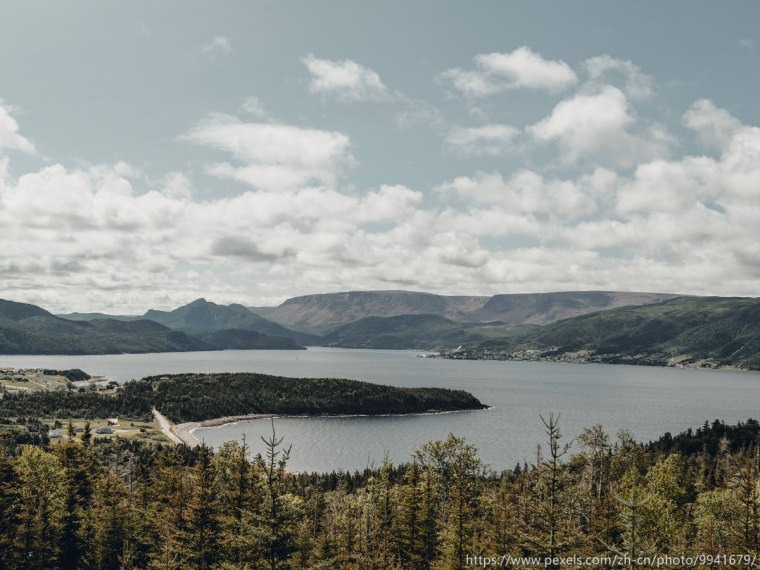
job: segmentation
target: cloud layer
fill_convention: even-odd
[[[19,154],[36,157],[36,146],[26,137],[14,109],[0,103],[0,266],[4,298],[36,302],[55,310],[141,311],[150,306],[168,309],[202,295],[220,302],[273,303],[297,294],[352,289],[411,289],[464,294],[594,289],[612,289],[757,296],[760,260],[760,128],[747,125],[709,99],[698,99],[678,113],[677,132],[645,117],[638,105],[655,97],[654,83],[635,64],[603,55],[579,63],[579,74],[563,61],[546,60],[527,46],[510,52],[478,55],[473,70],[450,69],[437,78],[472,98],[518,89],[540,89],[554,94],[542,117],[519,126],[488,120],[441,130],[439,141],[442,158],[461,168],[459,175],[441,177],[432,187],[414,188],[388,178],[360,188],[350,178],[363,161],[372,161],[348,132],[283,123],[268,116],[258,98],[246,99],[240,116],[214,113],[179,134],[176,142],[203,153],[203,175],[172,171],[154,178],[125,163],[74,166],[48,161],[19,174],[11,172]],[[311,76],[310,90],[317,96],[345,102],[384,101],[395,96],[374,72],[350,60],[333,61],[307,56],[303,60]],[[228,183],[232,188],[223,196],[196,198],[200,184]],[[518,167],[504,167],[504,157],[520,157]],[[417,124],[410,120],[398,134],[403,137]],[[442,112],[422,101],[417,108]]]

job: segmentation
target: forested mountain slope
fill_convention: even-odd
[[[760,298],[682,297],[652,305],[615,309],[565,320],[549,325],[530,334],[503,341],[489,341],[454,352],[449,352],[448,356],[462,358],[528,359],[547,358],[551,359],[661,365],[732,366],[760,371]]]

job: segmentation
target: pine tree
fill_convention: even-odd
[[[19,560],[24,562],[18,566],[34,569],[45,569],[57,565],[60,552],[60,537],[65,495],[64,490],[65,471],[58,458],[36,446],[25,445],[16,463],[16,491],[18,514],[18,526],[16,530],[16,550]]]
[[[265,446],[266,456],[263,467],[263,500],[261,512],[255,519],[256,525],[256,534],[266,566],[271,570],[286,567],[290,557],[297,549],[296,541],[297,525],[302,509],[301,500],[286,492],[285,486],[286,468],[290,453],[290,447],[282,449],[283,437],[277,439],[272,419],[272,435],[268,438],[261,438]]]
[[[473,551],[475,531],[475,524],[481,489],[478,480],[482,475],[482,466],[475,447],[466,443],[463,439],[450,434],[445,440],[425,443],[415,454],[415,458],[420,464],[431,468],[431,472],[435,477],[435,486],[441,520],[441,529],[440,538],[445,567],[450,568],[464,568],[466,554]]]
[[[55,452],[64,469],[64,491],[65,495],[61,537],[61,555],[60,566],[65,570],[79,568],[85,549],[85,545],[89,542],[86,528],[83,521],[91,502],[96,468],[93,458],[81,444],[71,443],[66,443],[56,446]]]
[[[193,489],[188,516],[188,527],[187,536],[189,565],[200,570],[208,570],[214,566],[218,558],[219,526],[218,501],[214,484],[214,471],[211,461],[211,452],[207,446],[203,445],[197,451],[196,464],[193,470]]]
[[[425,516],[423,502],[423,492],[419,464],[414,460],[407,470],[404,477],[404,484],[402,488],[395,534],[397,538],[400,562],[403,568],[414,569],[427,567],[426,560],[424,532],[423,528]]]
[[[257,474],[247,457],[248,448],[244,439],[242,445],[236,441],[226,442],[219,447],[212,459],[212,464],[215,475],[215,486],[219,502],[220,532],[220,549],[229,563],[243,567],[244,561],[253,559],[255,547],[249,535],[253,514],[258,510],[261,500],[260,485]]]
[[[89,542],[86,556],[87,568],[102,570],[118,570],[121,566],[121,561],[124,550],[127,526],[127,522],[129,518],[129,500],[127,488],[124,483],[111,469],[104,471],[97,479],[91,506],[87,511],[87,524],[89,528]]]
[[[570,443],[561,445],[560,441],[562,437],[559,427],[559,413],[556,417],[552,412],[547,419],[539,415],[544,426],[548,441],[549,455],[548,459],[540,461],[538,468],[539,480],[543,488],[544,498],[540,509],[545,533],[544,542],[545,553],[552,561],[548,568],[552,569],[556,568],[553,561],[566,546],[565,542],[568,538],[561,536],[563,530],[562,525],[567,516],[566,506],[563,502],[563,493],[566,482],[560,461],[568,452],[570,448]]]
[[[15,566],[14,561],[13,539],[18,525],[14,511],[14,506],[16,502],[16,489],[14,488],[15,476],[13,463],[7,455],[2,441],[0,441],[0,570],[9,570]]]

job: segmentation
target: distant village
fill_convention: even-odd
[[[36,368],[17,368],[0,367],[0,398],[4,391],[11,392],[27,392],[41,390],[72,390],[85,389],[102,391],[103,390],[112,390],[118,388],[118,383],[101,376],[82,380],[72,381],[58,371]]]
[[[29,393],[44,391],[81,391],[116,392],[121,388],[117,382],[101,376],[91,377],[77,370],[78,375],[68,375],[76,378],[83,376],[88,379],[72,380],[65,375],[71,371],[64,371],[39,368],[20,368],[0,367],[0,399],[9,394]],[[91,420],[92,435],[104,437],[116,436],[125,437],[156,437],[161,440],[160,429],[149,422],[130,422],[122,427],[118,418],[103,418]],[[47,437],[53,442],[73,439],[80,440],[85,433],[87,420],[80,418],[74,419],[70,428],[66,425],[66,418],[49,418]]]

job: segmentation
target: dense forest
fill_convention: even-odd
[[[599,426],[589,427],[571,443],[565,443],[557,416],[542,418],[547,436],[534,461],[497,474],[482,464],[474,447],[456,436],[423,444],[403,466],[386,462],[377,470],[362,473],[300,474],[288,472],[289,453],[278,433],[257,442],[227,442],[217,449],[158,446],[120,440],[101,441],[86,435],[82,443],[23,445],[8,434],[0,438],[0,569],[270,568],[425,569],[499,566],[558,567],[750,567],[760,549],[758,446],[760,424],[752,420],[731,427],[719,422],[644,445],[622,430],[614,439]]]
[[[484,405],[468,392],[438,388],[402,388],[344,379],[324,378],[318,379],[290,378],[254,373],[219,373],[215,374],[182,374],[155,376],[125,383],[113,394],[84,390],[7,394],[0,399],[0,417],[101,418],[116,416],[142,420],[150,418],[152,407],[156,408],[174,422],[199,421],[226,416],[262,413],[304,415],[337,414],[396,414],[475,409],[483,409]]]

